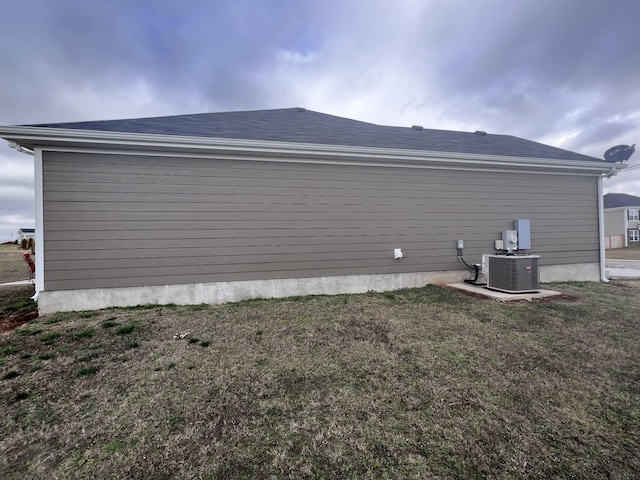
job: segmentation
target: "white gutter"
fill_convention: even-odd
[[[23,146],[14,141],[9,140],[11,141],[8,141],[9,147],[12,148],[21,153],[29,154],[30,155],[34,155],[34,151]]]
[[[606,256],[604,238],[604,211],[603,188],[603,176],[599,176],[597,183],[598,205],[599,242],[600,268],[600,281],[607,283],[610,281],[606,277]]]
[[[493,167],[524,169],[531,168],[547,171],[560,171],[583,172],[587,174],[603,174],[611,170],[611,164],[604,161],[567,160],[543,158],[528,158],[509,156],[429,151],[389,148],[366,147],[232,139],[97,131],[35,127],[15,126],[11,127],[0,127],[0,137],[22,147],[27,146],[59,147],[66,146],[104,148],[154,150],[187,152],[205,152],[226,153],[234,155],[248,154],[266,161],[285,161],[290,158],[300,162],[311,161],[320,163],[361,164],[387,166],[435,166],[452,168],[477,166],[482,168]]]

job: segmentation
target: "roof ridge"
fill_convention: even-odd
[[[87,123],[120,122],[125,121],[148,120],[169,118],[188,117],[207,115],[242,113],[253,113],[262,112],[294,110],[301,107],[286,107],[288,108],[268,109],[244,110],[235,110],[208,112],[191,113],[167,115],[157,115],[137,117],[131,117],[104,119],[81,120],[58,122],[46,122],[35,124],[23,124],[18,126],[34,127],[54,125],[67,125]]]

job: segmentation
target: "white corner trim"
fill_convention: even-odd
[[[44,290],[44,279],[45,275],[44,262],[44,229],[43,206],[43,173],[42,150],[40,147],[34,149],[34,179],[35,201],[35,263],[36,267],[35,280],[35,288],[36,296],[40,292]]]

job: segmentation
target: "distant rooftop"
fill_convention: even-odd
[[[611,193],[604,195],[604,208],[615,208],[635,206],[640,207],[640,197],[635,196],[627,194],[619,193]]]
[[[467,132],[428,129],[418,126],[408,127],[384,126],[298,108],[210,113],[131,119],[28,125],[35,127],[128,133],[151,134],[297,143],[416,150],[455,153],[478,154],[566,160],[595,161],[603,162],[603,160],[550,146],[513,136],[491,134],[483,131]]]

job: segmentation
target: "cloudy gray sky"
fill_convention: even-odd
[[[300,106],[327,113],[383,124],[472,131],[478,130],[515,135],[601,158],[604,151],[613,145],[640,143],[640,1],[634,0],[194,0],[3,0],[0,9],[0,124],[9,125]],[[34,226],[33,158],[10,150],[4,141],[0,146],[0,240],[10,239],[19,228]],[[605,182],[605,190],[640,195],[640,167]],[[632,159],[629,165],[640,165],[640,151]]]

